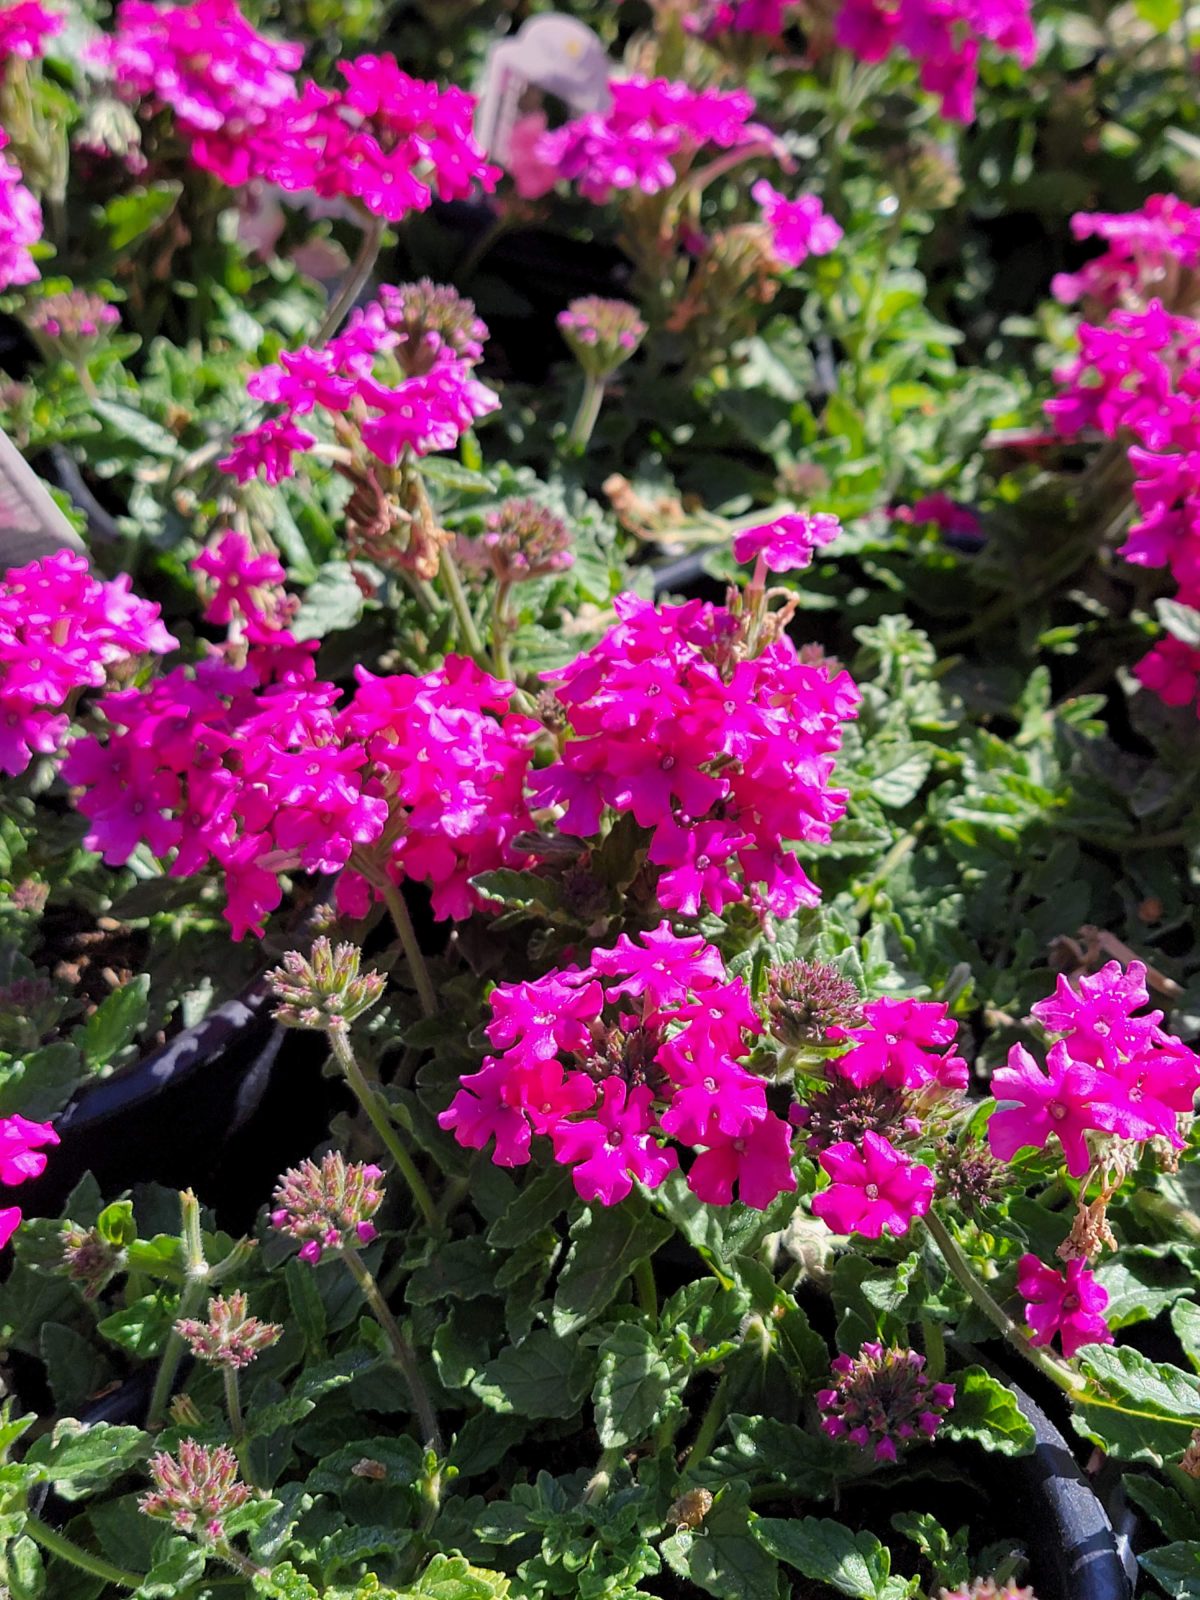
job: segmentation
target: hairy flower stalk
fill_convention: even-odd
[[[443,1449],[441,1432],[413,1350],[391,1312],[374,1277],[359,1253],[359,1247],[377,1236],[373,1220],[383,1200],[380,1169],[369,1164],[349,1163],[337,1152],[329,1152],[319,1164],[311,1159],[282,1174],[273,1196],[272,1225],[301,1243],[300,1259],[315,1267],[326,1250],[340,1257],[352,1275],[368,1307],[385,1334],[395,1363],[409,1388],[425,1445],[440,1456]]]
[[[600,412],[606,385],[614,372],[635,353],[648,330],[634,306],[627,302],[592,296],[574,300],[557,318],[560,331],[579,364],[584,376],[583,394],[568,436],[568,448],[579,454],[585,453]]]
[[[294,950],[284,956],[283,965],[266,976],[277,999],[276,1018],[285,1025],[324,1032],[333,1055],[348,1084],[405,1181],[428,1224],[438,1227],[438,1213],[429,1189],[403,1143],[379,1091],[366,1079],[350,1040],[350,1025],[380,999],[387,981],[378,971],[361,972],[361,949],[347,942],[334,946],[325,935],[316,939],[307,958]]]

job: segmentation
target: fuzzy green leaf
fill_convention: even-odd
[[[1091,1393],[1077,1399],[1071,1420],[1078,1431],[1120,1460],[1149,1462],[1156,1465],[1183,1452],[1192,1428],[1200,1426],[1200,1379],[1168,1364],[1156,1364],[1132,1348],[1089,1344],[1079,1352],[1080,1366],[1092,1385]]]
[[[622,1204],[609,1207],[593,1207],[583,1211],[570,1228],[571,1248],[557,1285],[552,1322],[556,1334],[565,1335],[578,1331],[607,1308],[637,1265],[651,1256],[673,1233],[669,1223],[649,1213],[640,1197],[631,1196]]]
[[[599,1375],[593,1393],[597,1429],[601,1445],[607,1449],[628,1445],[644,1437],[665,1414],[668,1403],[672,1396],[670,1368],[656,1349],[652,1335],[639,1324],[625,1323],[617,1326],[600,1347]]]
[[[955,1397],[953,1408],[942,1421],[938,1434],[955,1439],[971,1439],[987,1450],[1009,1455],[1030,1454],[1035,1447],[1036,1437],[1032,1424],[1022,1415],[1013,1392],[981,1367],[972,1366],[954,1375]]]

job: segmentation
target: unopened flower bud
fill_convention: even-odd
[[[149,1516],[168,1519],[180,1531],[191,1534],[203,1543],[213,1543],[224,1538],[223,1519],[247,1501],[250,1491],[239,1479],[237,1458],[232,1449],[224,1445],[204,1446],[191,1439],[182,1439],[176,1456],[164,1451],[151,1457],[148,1468],[157,1488],[139,1498],[139,1509]]]
[[[401,339],[393,354],[407,376],[421,376],[431,371],[442,351],[449,350],[460,359],[472,364],[481,360],[487,333],[486,325],[476,316],[474,303],[453,289],[424,278],[417,282],[398,286],[379,285],[379,301],[387,328]]]
[[[767,980],[767,1016],[769,1030],[783,1045],[794,1048],[820,1041],[828,1027],[837,1026],[847,1028],[858,1025],[862,1019],[862,998],[854,984],[825,962],[798,960],[769,969]]]
[[[326,936],[316,938],[307,959],[298,950],[286,953],[282,965],[267,974],[267,981],[278,1002],[275,1018],[286,1026],[325,1030],[331,1027],[344,1028],[372,1007],[380,998],[386,986],[386,977],[377,971],[360,972],[361,949],[348,941],[334,946]]]
[[[587,375],[603,381],[636,352],[648,330],[633,304],[624,301],[590,296],[573,300],[557,318],[558,325],[568,346]]]
[[[573,564],[571,532],[564,520],[530,498],[510,498],[486,517],[484,533],[476,538],[459,540],[459,548],[465,562],[476,569],[489,568],[499,583],[510,584],[526,581],[565,570]]]
[[[96,1227],[85,1229],[76,1224],[68,1222],[64,1226],[60,1235],[62,1269],[69,1280],[80,1285],[85,1299],[94,1300],[109,1282],[124,1267],[125,1251],[104,1238]]]
[[[264,1322],[248,1314],[248,1301],[244,1292],[236,1291],[225,1297],[214,1297],[208,1303],[208,1320],[181,1319],[175,1323],[175,1330],[187,1343],[196,1358],[213,1365],[237,1369],[247,1366],[263,1351],[277,1342],[283,1331],[282,1326]]]
[[[281,1178],[274,1193],[271,1225],[301,1242],[300,1259],[315,1266],[324,1250],[370,1242],[377,1233],[371,1220],[383,1202],[383,1190],[376,1185],[382,1171],[374,1165],[346,1162],[339,1152],[329,1152],[319,1164],[309,1159],[287,1172]]]
[[[22,309],[23,320],[40,345],[54,355],[77,361],[85,361],[96,351],[107,334],[120,321],[117,308],[92,291],[74,288],[32,300]]]
[[[823,1415],[821,1428],[829,1437],[846,1440],[862,1449],[873,1447],[876,1460],[890,1462],[897,1460],[897,1443],[932,1438],[955,1399],[954,1384],[933,1382],[925,1372],[925,1359],[914,1351],[865,1342],[857,1358],[841,1355],[830,1364],[835,1386],[819,1391],[815,1399]]]

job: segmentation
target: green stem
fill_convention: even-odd
[[[145,1580],[143,1575],[115,1566],[99,1556],[84,1550],[70,1539],[28,1512],[21,1529],[49,1553],[106,1582],[132,1590],[141,1587]]]
[[[331,1026],[327,1031],[330,1048],[348,1083],[410,1190],[427,1223],[436,1231],[440,1231],[440,1219],[431,1193],[410,1155],[400,1139],[397,1129],[378,1093],[367,1080],[355,1057],[346,1029]]]
[[[583,1497],[583,1503],[590,1506],[599,1503],[605,1496],[611,1483],[612,1474],[620,1465],[624,1458],[624,1447],[611,1447],[603,1451],[595,1472],[586,1487]]]
[[[586,373],[580,402],[567,439],[568,449],[582,456],[586,451],[599,416],[605,393],[604,380]]]
[[[491,655],[496,676],[502,679],[509,679],[511,672],[507,641],[512,625],[508,610],[508,602],[512,585],[502,581],[497,583],[493,601],[491,627]]]
[[[1054,1358],[1033,1345],[1018,1325],[1003,1309],[985,1287],[942,1221],[930,1210],[923,1219],[926,1229],[936,1244],[949,1270],[977,1307],[1009,1343],[1026,1359],[1068,1395],[1076,1396],[1086,1388],[1085,1380]]]
[[[231,1366],[227,1365],[222,1368],[226,1407],[235,1448],[240,1444],[244,1433],[244,1421],[241,1406],[237,1370]]]
[[[657,1324],[659,1313],[657,1289],[653,1269],[649,1258],[644,1258],[637,1263],[633,1274],[636,1294],[639,1306],[651,1321]]]
[[[320,349],[337,330],[373,270],[382,242],[385,226],[383,219],[372,217],[364,224],[358,252],[345,277],[334,299],[329,305],[313,343],[314,348]]]
[[[201,1232],[199,1204],[191,1190],[181,1192],[182,1233],[185,1261],[185,1281],[178,1305],[176,1321],[191,1318],[200,1310],[210,1285],[209,1267],[205,1257]],[[172,1328],[164,1344],[148,1414],[148,1424],[154,1428],[164,1420],[176,1375],[186,1347],[183,1338]]]
[[[404,952],[423,1015],[427,1017],[436,1016],[438,1008],[435,991],[405,902],[399,889],[383,871],[379,874],[378,884]]]
[[[724,1404],[728,1381],[727,1373],[719,1381],[688,1453],[688,1463],[701,1463],[708,1454],[722,1423],[725,1419]]]
[[[231,1545],[224,1539],[212,1545],[212,1553],[244,1577],[250,1579],[269,1577],[269,1569],[261,1567]]]
[[[439,574],[444,580],[445,588],[455,614],[460,642],[465,650],[478,662],[482,662],[485,655],[484,645],[478,631],[454,560],[448,548],[442,548],[439,559]]]
[[[921,1324],[927,1372],[932,1381],[939,1381],[944,1377],[946,1369],[945,1338],[941,1324],[931,1318],[921,1317]]]
[[[346,1243],[341,1246],[341,1255],[357,1284],[370,1310],[382,1329],[390,1345],[393,1359],[408,1385],[426,1446],[441,1457],[444,1448],[438,1421],[420,1373],[416,1356],[387,1305],[372,1274],[353,1245]]]
[[[854,911],[855,918],[861,918],[871,909],[876,895],[885,884],[891,873],[915,848],[925,825],[925,819],[919,819],[910,829],[901,834],[886,854],[877,872],[855,902]]]

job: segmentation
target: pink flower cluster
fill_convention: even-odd
[[[954,1107],[967,1083],[967,1066],[954,1050],[957,1029],[944,1004],[884,998],[863,1005],[864,1025],[855,1028],[829,1027],[825,1039],[846,1044],[845,1052],[826,1061],[823,1081],[808,1088],[803,1103],[792,1107],[792,1120],[804,1128],[830,1182],[812,1201],[813,1212],[835,1232],[877,1239],[886,1231],[898,1236],[929,1209],[934,1192],[934,1173],[898,1145],[915,1143],[928,1133],[937,1110]]]
[[[1152,293],[1169,303],[1181,271],[1190,271],[1200,263],[1200,210],[1169,194],[1150,196],[1139,211],[1118,214],[1078,213],[1070,221],[1076,240],[1101,239],[1108,247],[1075,274],[1057,274],[1051,283],[1052,293],[1061,303],[1070,305],[1086,299],[1106,310],[1133,300],[1143,302]]]
[[[615,192],[633,190],[649,195],[671,187],[705,146],[728,149],[744,146],[776,147],[774,137],[766,127],[751,121],[755,100],[744,90],[695,89],[681,81],[636,77],[611,83],[612,102],[607,111],[590,113],[553,130],[542,129],[523,153],[521,192],[531,199],[545,193],[559,180],[575,184],[581,195],[597,204],[609,200]]]
[[[256,552],[246,536],[233,530],[226,530],[214,545],[207,548],[192,562],[193,570],[207,580],[209,596],[204,613],[205,620],[218,625],[238,624],[244,627],[248,638],[258,643],[273,644],[292,617],[297,603],[284,592],[285,571],[273,551]]]
[[[0,153],[0,292],[36,281],[41,275],[30,250],[42,237],[42,213],[37,199],[25,185],[19,167],[6,156]],[[8,135],[0,128],[0,152],[8,145]]]
[[[720,954],[700,936],[679,937],[664,923],[634,941],[622,934],[613,948],[593,950],[589,966],[560,969],[530,983],[497,985],[486,1036],[500,1054],[486,1058],[480,1071],[470,1075],[438,1122],[468,1148],[481,1149],[494,1137],[493,1160],[504,1167],[527,1163],[533,1133],[551,1138],[556,1161],[571,1167],[576,1191],[586,1200],[615,1205],[629,1194],[635,1180],[653,1189],[680,1163],[675,1144],[695,1152],[687,1173],[688,1186],[705,1203],[728,1205],[737,1189],[741,1202],[762,1210],[780,1193],[795,1189],[789,1127],[767,1107],[765,1084],[741,1064],[761,1026],[742,978],[729,979]]]
[[[1059,433],[1071,435],[1090,428],[1126,443],[1139,515],[1119,553],[1134,565],[1167,568],[1183,605],[1200,609],[1200,383],[1195,375],[1200,352],[1200,321],[1168,309],[1183,275],[1200,264],[1200,211],[1171,196],[1152,196],[1138,213],[1078,215],[1071,222],[1078,237],[1100,236],[1108,249],[1078,274],[1055,279],[1054,291],[1063,301],[1085,297],[1109,313],[1105,324],[1083,323],[1079,326],[1080,355],[1054,375],[1064,391],[1045,407]],[[1168,634],[1133,669],[1140,682],[1170,705],[1186,706],[1200,695],[1200,653],[1189,642]]]
[[[661,906],[695,916],[704,905],[716,912],[747,895],[781,917],[818,901],[818,892],[786,841],[828,840],[832,824],[844,813],[846,796],[830,786],[842,722],[854,716],[860,695],[847,674],[804,662],[786,635],[747,660],[737,620],[727,609],[696,601],[662,607],[626,594],[615,601],[619,621],[596,645],[565,668],[546,675],[568,729],[558,760],[531,778],[536,805],[561,807],[560,831],[585,839],[598,833],[605,810],[631,814],[649,832],[648,859],[659,871],[657,891]]]
[[[818,196],[805,195],[791,201],[763,178],[751,187],[751,196],[761,209],[764,223],[771,233],[773,251],[780,264],[792,268],[798,267],[809,257],[829,254],[843,238],[843,231],[837,222],[824,211]]]
[[[1006,1066],[993,1073],[992,1092],[998,1104],[989,1121],[988,1136],[993,1155],[1009,1161],[1023,1148],[1045,1149],[1052,1135],[1057,1139],[1069,1174],[1083,1178],[1091,1163],[1088,1135],[1092,1132],[1138,1142],[1159,1138],[1180,1149],[1186,1142],[1179,1130],[1179,1117],[1191,1114],[1200,1084],[1200,1058],[1161,1027],[1162,1011],[1132,1014],[1148,1003],[1145,966],[1134,961],[1125,969],[1112,960],[1095,974],[1079,976],[1076,988],[1060,974],[1054,996],[1033,1006],[1032,1015],[1056,1041],[1048,1049],[1045,1072],[1024,1045],[1013,1045]]]
[[[108,695],[101,703],[109,734],[75,741],[63,765],[63,778],[80,790],[76,806],[92,822],[86,841],[112,865],[126,861],[140,842],[168,858],[173,876],[191,876],[214,862],[224,873],[228,919],[236,937],[262,932],[263,918],[282,902],[282,871],[339,872],[338,897],[343,908],[362,915],[383,883],[417,877],[433,885],[435,915],[462,918],[477,904],[468,880],[477,872],[526,862],[511,841],[531,822],[522,797],[529,742],[538,725],[507,712],[512,688],[457,657],[425,676],[374,677],[360,668],[358,691],[340,711],[336,687],[316,680],[311,645],[298,644],[282,625],[288,613],[277,586],[280,570],[272,557],[256,555],[233,533],[198,562],[217,582],[208,617],[244,622],[245,638],[139,688]],[[374,876],[371,885],[358,869],[368,863]]]
[[[1109,1300],[1108,1294],[1081,1259],[1068,1261],[1063,1272],[1056,1271],[1031,1254],[1025,1254],[1019,1261],[1017,1291],[1025,1301],[1025,1317],[1032,1331],[1031,1342],[1036,1346],[1049,1345],[1056,1335],[1060,1336],[1064,1356],[1070,1360],[1082,1345],[1090,1343],[1112,1343],[1112,1334],[1103,1315]]]
[[[22,567],[9,569],[0,582],[0,770],[14,776],[27,769],[35,753],[48,755],[58,749],[70,724],[70,714],[62,708],[79,690],[104,688],[111,670],[147,653],[166,655],[177,643],[159,620],[159,607],[132,596],[127,575],[108,582],[93,579],[83,556],[65,550]]]
[[[776,40],[783,30],[788,0],[700,0],[700,4],[683,20],[687,31],[701,34],[708,39],[718,38],[722,33],[750,34]]]
[[[119,0],[115,32],[92,47],[91,58],[112,75],[119,91],[129,99],[144,100],[152,110],[169,109],[179,130],[189,142],[192,160],[230,185],[241,185],[262,172],[261,144],[285,106],[296,98],[294,74],[303,60],[303,45],[269,39],[256,31],[237,8],[236,0],[196,0],[189,4],[158,7],[145,0]]]
[[[955,1385],[935,1382],[925,1371],[925,1358],[912,1350],[864,1342],[857,1358],[842,1354],[830,1363],[834,1386],[818,1391],[815,1399],[822,1414],[821,1429],[828,1437],[845,1440],[861,1449],[871,1449],[877,1462],[894,1463],[898,1458],[897,1448],[935,1435],[947,1411],[955,1404]]]
[[[11,1187],[41,1175],[47,1165],[47,1156],[40,1147],[59,1144],[59,1138],[50,1124],[34,1122],[17,1113],[0,1119],[0,1184]],[[0,1248],[8,1243],[23,1217],[19,1206],[0,1207]]]
[[[65,17],[58,13],[46,10],[38,0],[17,0],[12,4],[0,6],[0,68],[11,59],[34,60],[45,54],[47,40],[60,32],[65,26]]]
[[[461,347],[430,333],[422,344],[417,371],[411,371],[403,289],[384,284],[379,299],[352,313],[343,331],[318,350],[307,346],[281,353],[279,361],[255,373],[246,385],[251,397],[282,408],[282,414],[233,439],[231,451],[218,464],[244,483],[258,472],[272,485],[295,472],[294,456],[317,442],[300,421],[321,412],[332,418],[345,443],[362,446],[381,462],[394,467],[408,450],[418,455],[453,448],[466,430],[500,405],[495,393],[472,375],[478,342]]]
[[[196,163],[232,186],[260,178],[290,191],[357,200],[374,215],[392,221],[429,206],[435,195],[448,200],[465,198],[477,184],[490,189],[497,177],[473,139],[473,101],[466,93],[409,77],[388,55],[367,55],[338,63],[347,87],[332,91],[295,78],[304,54],[302,45],[267,38],[252,27],[232,0],[196,0],[193,4],[157,7],[144,0],[120,0],[115,33],[92,52],[126,96],[171,111]]]
[[[968,122],[974,119],[974,99],[981,43],[991,42],[1000,52],[1016,56],[1022,66],[1031,66],[1037,52],[1028,0],[845,0],[836,23],[837,42],[865,62],[878,62],[899,48],[918,64],[921,88],[940,97],[940,113],[949,120]]]

